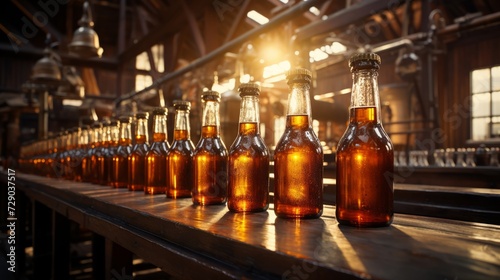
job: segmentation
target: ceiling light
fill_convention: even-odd
[[[269,19],[261,14],[254,10],[252,10],[247,13],[247,17],[262,25],[267,23],[268,21],[269,23]]]
[[[93,27],[94,23],[92,19],[92,16],[89,4],[86,0],[83,5],[83,13],[82,17],[79,22],[80,27],[75,31],[73,37],[72,42],[68,46],[69,52],[78,56],[87,58],[90,57],[101,57],[103,50],[99,45],[99,39],[97,34],[92,27]]]

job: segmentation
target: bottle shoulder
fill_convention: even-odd
[[[287,127],[285,131],[276,146],[275,153],[278,152],[294,149],[310,150],[319,153],[323,154],[321,143],[319,139],[310,126],[304,128],[298,129]]]
[[[195,148],[194,144],[193,143],[190,139],[186,139],[184,140],[174,140],[169,150],[169,153],[176,153],[191,154],[194,152]]]
[[[140,143],[142,144],[137,144],[132,147],[131,154],[135,154],[143,156],[146,155],[149,150],[149,145],[145,143]]]
[[[241,153],[244,152],[248,153],[252,155],[257,155],[268,156],[269,152],[267,147],[264,142],[260,134],[247,135],[243,135],[239,134],[234,141],[229,149],[229,154]]]
[[[194,155],[201,154],[215,154],[223,156],[227,156],[228,154],[227,149],[225,145],[220,137],[208,137],[204,138],[201,138],[197,145],[196,146],[194,153]]]
[[[167,155],[169,147],[169,144],[166,142],[153,142],[148,151],[148,154],[165,155],[163,156]]]
[[[372,122],[368,123],[350,123],[346,130],[344,134],[339,141],[337,152],[341,152],[347,149],[355,148],[359,148],[382,149],[388,151],[392,151],[393,147],[392,143],[389,137],[385,131],[381,123]]]

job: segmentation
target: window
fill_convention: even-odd
[[[471,117],[472,121],[471,126],[471,134],[473,140],[483,140],[491,138],[500,138],[500,66],[495,67],[480,69],[472,71],[471,76]]]
[[[164,71],[163,47],[164,45],[156,45],[151,48],[151,50],[154,62],[158,72],[161,73]],[[143,52],[136,57],[136,68],[141,70],[150,71],[151,67],[149,59],[147,52]],[[152,78],[150,75],[138,74],[135,80],[135,89],[140,90],[152,84]]]

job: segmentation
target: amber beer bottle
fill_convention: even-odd
[[[203,107],[202,120],[201,137],[195,149],[193,157],[194,167],[194,185],[192,193],[192,200],[194,204],[201,205],[224,204],[227,199],[227,174],[228,152],[223,142],[220,137],[220,129],[219,108],[220,94],[215,91],[207,91],[202,94]]]
[[[105,163],[107,171],[106,181],[106,185],[114,187],[115,178],[113,174],[113,157],[117,152],[119,141],[119,124],[120,124],[118,120],[111,120],[109,132],[111,134],[108,136],[109,141],[107,153],[105,159]]]
[[[352,56],[349,61],[353,79],[353,84],[351,96],[350,115],[349,125],[339,143],[337,148],[336,217],[340,224],[362,227],[368,227],[387,226],[391,224],[393,217],[393,147],[391,141],[382,126],[380,119],[380,109],[377,76],[381,61],[379,56],[373,53],[360,53]]]
[[[98,173],[99,168],[98,161],[98,156],[99,156],[102,139],[102,123],[98,122],[96,122],[92,125],[93,135],[94,133],[93,142],[93,148],[91,149],[90,156],[90,164],[89,173],[90,177],[89,182],[97,184],[99,180]]]
[[[81,135],[83,132],[81,128],[77,127],[73,129],[72,134],[72,141],[71,139],[72,144],[72,148],[69,156],[70,163],[70,167],[72,170],[73,176],[73,180],[78,182],[82,180],[81,178],[82,176],[82,167],[81,163],[84,151],[82,148],[81,141]]]
[[[274,154],[275,195],[274,199],[276,216],[284,218],[316,218],[321,216],[323,209],[323,151],[319,140],[312,128],[311,109],[309,93],[312,75],[309,70],[300,68],[290,70],[287,76],[287,82],[291,89],[288,98],[288,105],[285,131],[277,144]]]
[[[119,118],[119,136],[118,145],[115,152],[112,157],[111,178],[111,185],[116,188],[127,188],[128,184],[128,156],[131,154],[132,146],[131,117],[124,116]]]
[[[174,139],[171,147],[169,150],[167,160],[168,173],[167,184],[167,197],[172,198],[190,197],[193,186],[193,168],[192,159],[195,148],[190,138],[190,119],[189,121],[190,101],[174,100],[173,104],[175,109],[174,132]]]
[[[240,110],[238,135],[229,150],[228,175],[228,200],[227,205],[229,210],[233,212],[257,212],[267,210],[269,204],[268,200],[269,192],[269,152],[260,135],[259,128],[259,100],[260,86],[255,83],[246,83],[240,85],[239,90],[242,100]]]
[[[167,157],[169,146],[167,138],[167,117],[165,108],[160,107],[153,110],[153,142],[149,150],[146,155],[146,161],[145,172],[146,176],[145,181],[145,189],[144,187],[145,194],[165,194],[167,189]]]
[[[132,148],[130,155],[128,157],[128,190],[133,191],[142,191],[144,190],[146,174],[145,173],[146,164],[145,163],[146,159],[146,155],[149,150],[148,133],[148,121],[149,113],[136,113],[136,124],[135,143]]]
[[[109,155],[109,147],[111,140],[111,121],[107,120],[103,122],[103,127],[101,131],[101,139],[99,148],[96,151],[98,163],[98,176],[97,183],[101,185],[107,185],[108,179],[109,168],[107,159]]]

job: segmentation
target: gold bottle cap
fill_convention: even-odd
[[[136,113],[135,117],[138,119],[148,119],[149,115],[147,112],[139,112],[137,113]]]
[[[238,91],[240,92],[240,96],[247,96],[252,95],[257,96],[260,94],[260,90],[261,88],[259,84],[258,83],[250,82],[248,83],[243,83],[239,86]]]
[[[353,68],[361,69],[372,68],[377,68],[378,70],[380,63],[381,65],[381,60],[380,56],[375,53],[355,53],[350,57],[349,62],[349,66],[353,71]]]
[[[100,122],[96,121],[92,124],[92,128],[102,128],[103,124]]]
[[[131,123],[132,119],[132,117],[130,116],[123,116],[119,117],[120,124],[121,123]]]
[[[157,107],[153,109],[153,115],[165,115],[166,111],[167,110],[163,107]]]
[[[310,70],[303,68],[296,68],[288,71],[287,76],[287,84],[296,83],[303,83],[305,82],[310,83],[312,79],[312,73]]]
[[[173,102],[173,106],[177,109],[185,109],[189,110],[191,106],[191,103],[189,101],[179,100],[174,100]]]
[[[206,101],[208,100],[215,101],[219,101],[220,99],[220,93],[216,91],[209,90],[202,93],[202,99]]]

